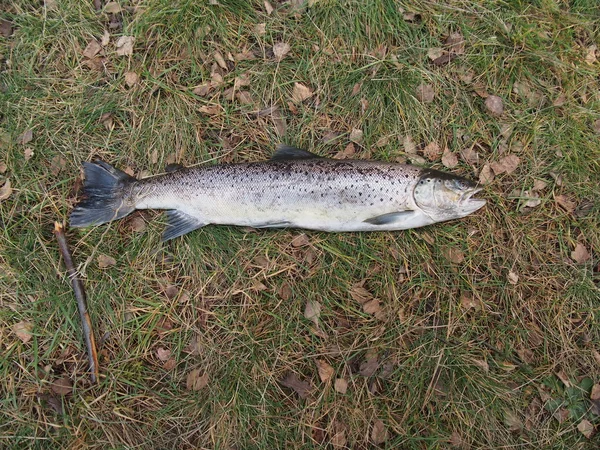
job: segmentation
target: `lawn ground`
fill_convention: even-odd
[[[600,417],[600,186],[600,8],[595,0],[397,2],[393,1],[142,1],[18,0],[0,3],[0,436],[0,448],[162,448],[261,449],[286,448],[598,448]],[[411,162],[481,180],[488,206],[466,219],[403,232],[330,234],[295,230],[259,230],[210,226],[163,245],[160,240],[165,220],[159,212],[145,211],[110,225],[66,232],[85,287],[99,349],[101,382],[91,385],[77,308],[52,232],[54,221],[66,221],[81,185],[80,163],[99,157],[137,176],[160,173],[168,163],[191,164],[264,160],[282,142],[329,156]]]

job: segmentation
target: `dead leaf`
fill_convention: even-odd
[[[186,380],[186,388],[189,390],[197,391],[207,386],[209,378],[208,372],[201,373],[203,372],[199,369],[194,369],[187,375]]]
[[[362,285],[362,283],[355,283],[350,291],[350,296],[356,301],[361,304],[368,302],[373,299],[372,294],[366,289]]]
[[[8,38],[12,35],[13,31],[12,24],[11,22],[5,19],[0,19],[0,34],[6,38]]]
[[[518,282],[519,278],[518,274],[512,271],[509,271],[507,277],[508,282],[513,285],[516,285]]]
[[[280,61],[285,58],[286,55],[290,52],[291,48],[289,44],[284,42],[279,42],[273,46],[273,53],[277,61]]]
[[[460,32],[454,32],[449,35],[444,42],[445,44],[451,52],[457,55],[464,54],[465,43],[464,38]]]
[[[416,93],[416,97],[420,102],[425,103],[429,103],[433,102],[435,96],[435,92],[432,86],[428,84],[422,84],[417,87]]]
[[[23,145],[25,145],[33,140],[33,132],[30,128],[17,138],[17,142]]]
[[[450,247],[444,250],[444,256],[451,262],[455,264],[459,264],[463,263],[465,258],[464,253],[460,250],[454,247]]]
[[[460,154],[464,161],[468,163],[469,164],[475,165],[479,163],[479,155],[477,151],[476,151],[471,147],[466,147],[460,151]]]
[[[210,92],[213,88],[213,86],[211,82],[207,82],[197,86],[192,90],[193,94],[203,97],[209,94]]]
[[[489,95],[485,101],[485,105],[489,113],[493,116],[498,117],[502,115],[504,111],[504,107],[502,99],[500,97],[493,95]]]
[[[145,230],[146,228],[146,223],[142,217],[138,216],[135,217],[130,220],[129,225],[129,226],[133,232],[141,232]]]
[[[431,161],[434,161],[438,159],[442,154],[442,150],[440,146],[435,142],[430,142],[423,150],[423,155],[428,159]]]
[[[571,252],[571,257],[575,262],[580,264],[584,263],[590,259],[591,257],[590,253],[584,245],[578,242],[576,245],[575,249]]]
[[[503,173],[510,174],[514,172],[517,168],[520,163],[520,158],[514,154],[510,154],[500,159],[498,162],[491,162],[490,166],[496,176]]]
[[[508,429],[512,432],[520,432],[523,428],[523,424],[521,420],[518,415],[514,412],[510,410],[505,410],[504,418],[504,422]]]
[[[109,44],[110,40],[110,34],[108,30],[104,30],[104,32],[100,42],[102,47],[106,47]]]
[[[385,442],[388,438],[388,432],[382,420],[376,419],[373,423],[371,434],[371,439],[375,445],[379,445]]]
[[[352,91],[351,96],[355,96],[356,95],[360,92],[362,85],[362,83],[356,83],[353,87]]]
[[[118,2],[114,1],[107,3],[104,8],[104,12],[112,14],[116,14],[121,12],[122,11],[122,7],[121,6]]]
[[[292,247],[296,248],[310,245],[310,241],[308,237],[305,233],[303,233],[294,237],[291,242]]]
[[[593,64],[597,61],[596,55],[597,47],[596,45],[592,45],[586,49],[586,53],[585,60],[588,64],[592,65]]]
[[[209,115],[218,115],[221,111],[221,107],[218,105],[205,105],[203,106],[202,106],[198,109],[201,113]]]
[[[254,32],[259,35],[264,35],[266,32],[266,23],[258,23],[260,24],[256,24],[254,28]]]
[[[273,6],[271,4],[268,0],[264,0],[264,4],[266,13],[270,16],[274,10]]]
[[[65,169],[67,161],[59,154],[56,154],[51,161],[51,166],[50,164],[52,174],[54,175],[58,175],[61,171]]]
[[[475,359],[471,359],[472,362],[479,367],[486,373],[489,373],[489,364],[484,360]]]
[[[541,191],[545,189],[547,187],[548,183],[542,180],[536,179],[534,182],[532,189],[534,191]]]
[[[593,424],[584,418],[577,426],[577,429],[588,439],[590,439],[595,433],[595,428]]]
[[[26,343],[30,341],[32,337],[33,324],[28,321],[22,321],[13,325],[12,328],[13,331],[20,340],[24,343]]]
[[[563,369],[562,369],[557,372],[556,371],[556,375],[561,381],[565,386],[566,388],[570,388],[571,387],[571,383],[568,376]]]
[[[10,197],[12,193],[12,189],[10,179],[6,179],[6,180],[0,189],[0,201],[6,200]]]
[[[58,395],[64,396],[69,394],[72,392],[73,386],[72,381],[65,375],[64,375],[53,382],[51,386],[51,390]]]
[[[430,48],[427,53],[428,58],[432,61],[436,60],[441,57],[445,54],[445,52],[443,48]]]
[[[7,171],[8,167],[3,161],[0,161],[0,174],[4,174]]]
[[[594,131],[596,134],[600,134],[600,119],[596,119],[598,120],[594,121],[593,126]]]
[[[285,301],[289,300],[292,296],[293,293],[290,285],[288,282],[284,281],[280,287],[279,290],[279,296]]]
[[[456,447],[462,447],[463,445],[463,441],[461,435],[457,431],[453,431],[449,439],[449,442],[451,446]]]
[[[295,82],[292,95],[292,100],[296,103],[300,103],[314,95],[314,92],[308,87],[301,83]]]
[[[596,400],[600,400],[600,383],[593,385],[590,395],[590,399],[596,401]]]
[[[250,92],[246,91],[239,91],[236,93],[236,97],[240,104],[246,105],[253,104],[254,100]]]
[[[574,212],[577,206],[576,202],[570,200],[567,196],[563,195],[557,195],[559,196],[555,196],[555,202],[567,212],[570,213]]]
[[[308,397],[312,388],[312,386],[308,382],[300,380],[295,373],[289,372],[281,381],[280,379],[280,384],[295,391],[300,397],[304,399]]]
[[[131,36],[120,36],[116,43],[116,51],[117,55],[122,56],[132,56],[133,52],[135,37]]]
[[[526,190],[522,192],[521,197],[527,201],[523,204],[521,209],[528,208],[532,208],[537,206],[541,204],[541,200],[539,194],[533,190]]]
[[[138,83],[139,81],[139,77],[137,73],[133,72],[126,72],[124,76],[125,83],[128,87],[132,87]]]
[[[489,164],[485,164],[482,168],[479,175],[479,182],[484,185],[486,185],[492,182],[494,178],[494,174]]]
[[[101,51],[102,47],[99,42],[95,39],[92,39],[87,45],[84,51],[83,52],[83,56],[88,57],[86,58],[92,59],[97,54]]]
[[[169,359],[171,355],[171,351],[162,347],[160,347],[156,350],[156,354],[159,360],[164,361],[162,362],[169,360]]]
[[[453,168],[457,166],[458,164],[458,159],[457,155],[453,152],[452,152],[447,148],[446,147],[442,156],[442,164],[447,168]]]
[[[367,314],[373,314],[377,316],[381,311],[381,308],[379,300],[375,299],[373,299],[363,304],[363,311]]]
[[[473,297],[466,295],[462,295],[461,298],[461,306],[465,309],[467,310],[472,309],[480,310],[481,306],[479,302],[474,299]]]
[[[410,135],[406,135],[403,140],[403,145],[405,153],[413,155],[417,153],[417,148],[416,143],[415,143]]]
[[[316,363],[319,376],[322,382],[325,383],[329,381],[333,375],[335,371],[333,367],[325,360],[320,359],[315,361]]]
[[[355,128],[354,127],[351,131],[349,138],[352,141],[356,143],[360,143],[362,141],[363,137],[363,131],[359,129]]]
[[[553,412],[552,415],[558,422],[560,424],[561,424],[566,421],[569,417],[569,412],[566,408],[562,407],[560,407],[560,408]]]
[[[26,161],[30,160],[34,155],[34,151],[32,148],[28,147],[24,149],[24,156]]]
[[[354,144],[351,142],[342,150],[334,155],[333,159],[345,159],[352,158],[352,156],[354,156],[356,152]]]
[[[168,370],[172,370],[177,364],[175,359],[173,358],[169,358],[163,365],[163,369]]]
[[[98,267],[101,268],[105,268],[113,266],[116,264],[116,260],[112,257],[104,254],[100,254],[97,259]]]
[[[378,355],[372,351],[368,351],[365,357],[365,361],[362,362],[359,367],[359,374],[365,377],[369,377],[375,374],[380,364],[378,360]]]
[[[334,449],[346,449],[347,447],[346,431],[343,429],[336,432],[331,439],[331,445],[332,445]]]
[[[271,118],[274,124],[277,131],[278,135],[282,137],[286,134],[287,128],[286,120],[284,115],[281,109],[277,108],[272,111]]]
[[[335,391],[339,393],[343,394],[347,393],[348,383],[346,380],[342,378],[337,378],[334,383],[334,387]]]
[[[319,321],[321,309],[321,306],[319,302],[312,300],[308,300],[305,307],[304,313],[304,317],[313,322],[317,326],[319,325]]]

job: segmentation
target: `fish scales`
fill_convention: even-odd
[[[292,227],[337,232],[399,230],[418,227],[467,216],[482,207],[486,201],[471,197],[480,190],[474,183],[459,176],[409,165],[373,161],[324,159],[304,150],[285,147],[279,149],[271,160],[262,162],[192,167],[140,180],[135,179],[104,162],[85,163],[84,198],[71,213],[71,225],[76,227],[105,223],[124,217],[136,209],[167,209],[168,223],[163,239],[168,240],[209,224],[241,225],[262,228]]]

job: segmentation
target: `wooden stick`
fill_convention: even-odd
[[[86,297],[82,282],[78,277],[72,259],[64,231],[63,226],[56,221],[54,231],[59,245],[59,249],[69,276],[77,302],[82,324],[83,331],[88,354],[91,379],[93,383],[97,383],[99,376],[99,368],[96,348],[91,319],[87,311]]]

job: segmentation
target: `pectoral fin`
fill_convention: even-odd
[[[400,224],[409,220],[415,216],[415,211],[411,210],[401,211],[389,213],[377,216],[364,220],[364,222],[374,225],[388,225],[396,223]]]
[[[167,216],[168,222],[167,227],[162,236],[162,240],[165,241],[184,235],[194,230],[202,227],[206,224],[196,218],[177,210],[167,210]]]

